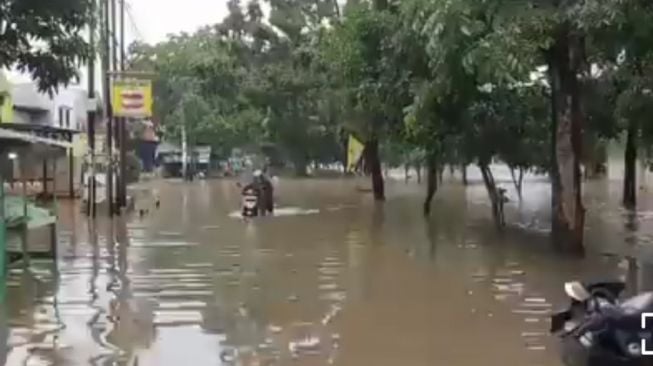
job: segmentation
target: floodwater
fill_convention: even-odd
[[[378,206],[358,188],[368,186],[368,182],[352,180],[281,180],[278,191],[279,216],[244,221],[233,216],[241,200],[233,181],[153,182],[162,200],[158,210],[144,197],[139,204],[150,213],[112,222],[99,218],[93,228],[73,206],[62,206],[58,266],[48,262],[33,262],[29,271],[14,268],[9,274],[6,301],[0,309],[0,365],[128,365],[132,366],[225,365],[337,365],[558,366],[555,340],[547,334],[549,312],[565,305],[561,283],[572,278],[624,278],[633,289],[653,289],[653,266],[646,261],[653,257],[653,201],[644,194],[641,212],[633,215],[618,209],[619,183],[611,181],[590,182],[586,189],[589,255],[583,261],[554,253],[547,238],[548,183],[532,177],[525,183],[524,202],[513,199],[505,210],[510,227],[502,234],[496,233],[490,220],[487,196],[478,178],[466,189],[451,177],[435,198],[433,217],[427,221],[419,214],[423,185],[388,182],[388,202]],[[509,184],[501,172],[496,179]]]

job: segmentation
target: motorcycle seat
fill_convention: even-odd
[[[653,312],[653,292],[649,292],[640,294],[625,301],[620,304],[620,307],[625,314],[630,315],[634,315],[639,314],[645,312]]]

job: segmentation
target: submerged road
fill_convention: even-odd
[[[507,205],[507,221],[513,224],[502,234],[496,233],[490,220],[486,194],[480,183],[465,188],[454,182],[445,184],[435,200],[433,217],[427,221],[420,215],[421,187],[415,184],[389,183],[389,200],[380,206],[355,188],[368,182],[311,179],[280,181],[277,215],[246,222],[233,216],[241,201],[233,181],[157,182],[140,194],[149,214],[110,221],[100,218],[93,226],[72,206],[62,206],[58,269],[49,262],[34,262],[28,272],[16,269],[9,273],[7,301],[0,309],[0,365],[137,365],[141,366],[218,365],[336,365],[559,366],[554,340],[547,334],[549,312],[565,304],[561,284],[570,278],[618,276],[628,280],[631,288],[652,286],[653,272],[645,258],[650,258],[653,214],[629,215],[616,209],[611,182],[586,188],[590,212],[587,235],[592,254],[585,260],[568,259],[551,251],[546,236],[547,183],[542,181],[525,182],[525,202]],[[158,210],[147,203],[150,188],[157,189],[162,203]],[[639,260],[623,260],[621,254],[636,256]]]

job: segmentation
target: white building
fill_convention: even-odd
[[[14,121],[9,121],[16,123],[33,123],[58,128],[77,131],[85,131],[87,114],[86,107],[87,96],[85,90],[78,87],[60,88],[58,92],[51,97],[47,94],[39,92],[35,83],[21,83],[13,86]]]
[[[54,94],[40,93],[35,82],[24,82],[11,85],[11,98],[13,106],[13,113],[10,120],[3,121],[6,127],[20,130],[49,131],[56,133],[69,131],[74,132],[72,142],[76,147],[58,156],[56,160],[56,172],[52,164],[48,164],[46,172],[45,163],[31,162],[25,173],[27,179],[36,179],[46,173],[49,179],[47,191],[52,192],[54,187],[58,195],[81,194],[81,175],[83,156],[85,149],[83,135],[77,132],[85,133],[87,129],[87,94],[85,90],[77,86],[61,87]],[[18,167],[14,166],[14,177],[19,176]]]

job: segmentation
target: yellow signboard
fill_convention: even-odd
[[[112,103],[113,115],[117,117],[142,118],[147,118],[152,116],[152,106],[153,102],[152,89],[152,83],[148,80],[117,80],[113,82]]]
[[[364,145],[357,139],[352,135],[350,135],[348,143],[347,168],[347,172],[352,172],[360,160],[362,156],[364,149]]]
[[[14,122],[13,115],[13,107],[12,99],[11,95],[0,90],[0,123]]]

